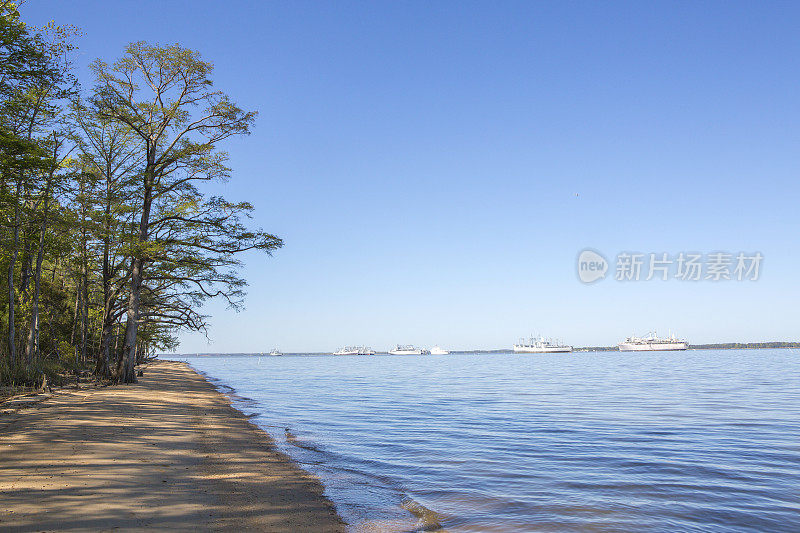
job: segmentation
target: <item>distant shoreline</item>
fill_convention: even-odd
[[[710,344],[688,345],[688,350],[698,350],[715,349],[719,350],[742,349],[767,349],[790,348],[800,348],[800,342],[763,342],[761,343],[722,343]],[[587,347],[575,348],[575,351],[618,351],[617,345],[607,347]]]
[[[734,349],[767,349],[790,348],[800,348],[800,342],[776,342],[746,343],[726,343],[689,345],[688,350],[719,349],[723,350]],[[237,352],[205,353],[158,354],[163,358],[187,356],[201,357],[212,356],[269,356],[268,352]],[[512,349],[506,348],[504,349],[480,350],[451,350],[449,354],[494,354],[511,353]],[[617,351],[619,347],[615,346],[583,347],[575,347],[573,352],[610,351]],[[282,355],[293,356],[291,355],[317,356],[332,355],[332,352],[287,352]],[[388,352],[379,352],[375,355],[388,355]]]

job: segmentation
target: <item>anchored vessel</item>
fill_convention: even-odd
[[[654,331],[643,337],[639,337],[633,336],[628,338],[623,342],[618,345],[620,351],[656,351],[685,350],[688,348],[688,343],[684,340],[679,339],[673,334],[666,338],[659,338]]]
[[[518,343],[513,345],[513,351],[516,353],[564,353],[573,351],[573,347],[562,343],[561,341],[549,339],[545,340],[541,335],[537,338],[532,337],[527,340],[521,338]]]
[[[276,348],[269,353],[269,355],[274,356],[282,356],[283,354]]]
[[[375,351],[368,347],[362,346],[346,346],[337,351],[332,354],[335,355],[375,355]]]
[[[430,349],[430,354],[433,355],[445,355],[450,353],[448,350],[444,349],[437,345]]]
[[[389,354],[394,355],[421,355],[425,352],[422,349],[414,347],[413,345],[396,345],[396,347],[388,352]]]

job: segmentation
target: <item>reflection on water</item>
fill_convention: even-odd
[[[566,355],[502,355],[283,357],[189,357],[191,365],[234,391],[234,403],[277,439],[281,448],[319,477],[353,531],[410,531],[441,526],[449,531],[800,531],[800,350],[733,350],[648,353],[577,353]]]

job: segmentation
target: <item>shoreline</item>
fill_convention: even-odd
[[[136,385],[83,389],[65,389],[33,405],[0,415],[0,529],[9,531],[56,530],[92,531],[116,529],[141,529],[253,531],[293,532],[298,531],[345,532],[345,524],[326,495],[321,481],[278,450],[272,438],[232,406],[229,399],[200,374],[181,361],[157,361],[146,366],[144,374]]]

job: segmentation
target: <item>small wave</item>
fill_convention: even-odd
[[[286,442],[302,449],[310,451],[319,453],[323,453],[323,450],[311,444],[309,444],[299,439],[296,435],[291,432],[289,428],[285,428],[284,431]]]
[[[443,531],[443,527],[441,523],[443,519],[441,515],[419,503],[411,498],[405,498],[401,504],[402,507],[419,519],[414,531]]]

